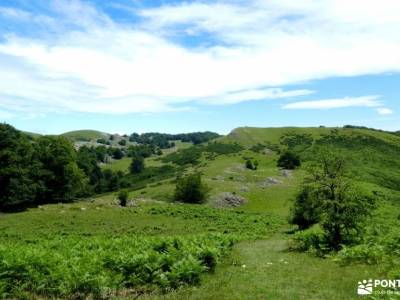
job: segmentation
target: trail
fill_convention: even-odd
[[[358,299],[357,292],[357,281],[376,276],[376,267],[365,266],[361,265],[341,267],[330,259],[321,259],[307,254],[288,251],[288,241],[282,233],[267,240],[241,242],[234,247],[232,255],[217,269],[216,273],[206,276],[201,286],[193,288],[188,288],[162,297],[162,299],[230,299],[276,299],[280,300],[313,299],[333,300]]]

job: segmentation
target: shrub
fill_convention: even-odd
[[[204,203],[207,198],[209,189],[206,185],[202,183],[200,174],[194,174],[178,179],[176,186],[174,197],[175,201],[179,201],[189,203]]]
[[[121,190],[118,194],[118,198],[121,206],[124,207],[127,205],[127,202],[129,194],[127,190],[125,189]]]
[[[247,161],[246,159],[245,166],[246,168],[252,170],[254,170],[254,166],[251,160],[249,158]]]
[[[130,165],[130,173],[133,174],[141,173],[144,169],[145,167],[144,162],[144,158],[141,156],[137,155],[132,158],[132,161]]]
[[[297,250],[304,251],[309,251],[314,252],[319,255],[326,253],[328,249],[326,243],[326,237],[324,232],[320,226],[316,225],[306,230],[297,232],[296,232],[293,239],[294,242],[292,247]]]
[[[299,156],[292,152],[285,151],[287,152],[282,153],[278,160],[277,165],[279,167],[285,169],[291,170],[295,169],[301,165],[301,162]]]

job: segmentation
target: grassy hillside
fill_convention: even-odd
[[[79,130],[75,131],[72,131],[64,133],[61,135],[63,136],[70,139],[77,141],[84,141],[95,140],[103,138],[107,138],[111,135],[109,134],[94,130]]]
[[[178,176],[198,171],[210,189],[208,202],[201,205],[174,203],[175,175],[158,181],[150,177],[138,188],[129,190],[128,208],[119,207],[116,193],[105,194],[67,204],[44,205],[21,213],[2,215],[0,219],[0,260],[9,262],[0,266],[0,293],[10,298],[88,298],[90,294],[95,298],[140,299],[357,299],[357,282],[369,278],[398,278],[400,268],[398,260],[386,248],[396,254],[400,253],[397,230],[400,225],[400,137],[389,133],[363,129],[313,128],[245,128],[234,129],[228,136],[218,139],[219,144],[192,146],[188,143],[177,143],[176,149],[169,149],[160,157],[146,158],[146,166],[157,167],[167,164],[174,166]],[[304,163],[311,161],[326,148],[347,156],[353,181],[363,189],[377,195],[377,207],[368,223],[364,244],[348,249],[342,255],[323,258],[317,257],[312,253],[301,253],[290,250],[293,228],[287,221],[291,205],[306,173],[305,167],[292,171],[281,170],[276,166],[280,151],[287,148],[299,153]],[[242,197],[245,201],[236,207],[220,201],[226,193]],[[131,159],[123,159],[103,167],[126,171]],[[249,159],[259,162],[257,170],[246,169],[245,162]]]

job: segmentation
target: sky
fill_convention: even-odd
[[[400,0],[225,0],[218,1],[130,0],[107,1],[97,0],[0,0],[0,122],[6,122],[22,130],[47,134],[56,134],[77,129],[94,129],[112,133],[147,132],[151,131],[175,133],[209,130],[224,134],[239,126],[273,127],[288,126],[341,126],[349,124],[400,131]]]

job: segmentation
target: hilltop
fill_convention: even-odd
[[[61,136],[71,139],[75,141],[88,141],[95,140],[103,138],[108,138],[112,135],[111,134],[98,131],[94,130],[75,130],[77,131],[72,131],[61,134]]]

